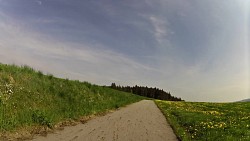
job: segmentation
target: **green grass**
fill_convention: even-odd
[[[196,140],[199,141],[250,141],[250,102],[246,103],[212,103],[178,102],[173,102],[156,100],[155,102],[164,114],[179,138],[184,141]]]
[[[51,128],[59,122],[71,119],[76,120],[82,117],[100,113],[142,100],[143,97],[128,93],[118,91],[108,88],[91,84],[87,82],[72,81],[67,79],[56,78],[52,75],[45,75],[40,71],[36,71],[31,68],[26,66],[18,67],[14,65],[8,65],[0,64],[0,137],[3,132],[15,131],[23,127],[45,126]]]

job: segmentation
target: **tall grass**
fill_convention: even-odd
[[[40,71],[36,71],[27,66],[20,67],[13,65],[8,65],[0,64],[0,133],[8,131],[13,131],[25,126],[45,126],[51,128],[57,123],[69,119],[77,119],[81,117],[99,113],[126,105],[144,99],[141,97],[128,93],[118,91],[108,88],[91,84],[87,82],[83,82],[57,78],[52,75],[45,75]]]

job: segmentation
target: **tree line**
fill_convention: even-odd
[[[132,87],[128,86],[122,86],[118,85],[118,86],[114,83],[112,83],[110,87],[117,90],[131,93],[138,95],[147,97],[156,99],[172,101],[185,101],[180,98],[174,97],[176,96],[172,96],[170,92],[166,92],[162,89],[156,88],[156,87],[154,88],[150,87],[150,88],[146,86],[147,87],[142,86],[138,86],[136,85]]]

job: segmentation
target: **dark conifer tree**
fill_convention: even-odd
[[[165,92],[163,89],[159,90],[161,89],[154,87],[156,88],[151,88],[151,87],[149,88],[146,86],[147,87],[139,86],[136,85],[132,87],[128,86],[125,87],[123,86],[118,85],[117,87],[115,83],[112,83],[110,87],[114,89],[122,91],[131,93],[147,97],[157,99],[163,100],[178,101],[184,101],[180,98],[178,98],[171,95],[170,92]]]

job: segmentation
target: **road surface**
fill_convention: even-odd
[[[148,100],[145,100],[132,104],[119,110],[101,117],[96,118],[91,120],[84,124],[79,124],[75,126],[67,127],[61,131],[56,131],[55,133],[49,134],[45,137],[41,136],[35,136],[32,141],[178,141],[172,129],[167,122],[165,118],[161,112],[157,107],[153,101]]]

